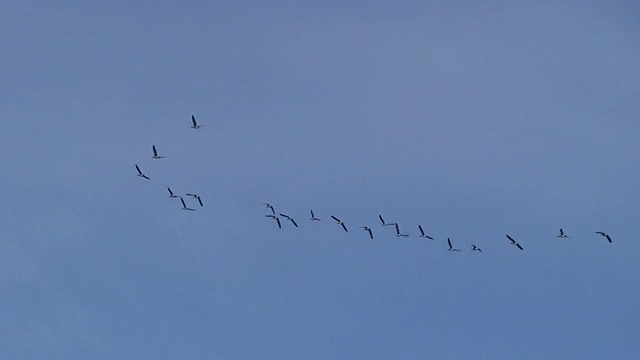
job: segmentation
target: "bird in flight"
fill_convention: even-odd
[[[451,238],[447,238],[448,244],[448,251],[456,252],[460,252],[460,250],[453,247],[452,243],[450,239]]]
[[[363,230],[367,232],[368,232],[370,239],[374,239],[371,228],[367,226],[360,226],[359,228],[365,229]]]
[[[475,251],[482,253],[482,250],[474,244],[470,244],[470,246],[473,248],[470,250]]]
[[[196,129],[200,128],[202,126],[198,124],[194,115],[192,115],[191,120],[192,120],[192,124],[191,128]]]
[[[154,159],[159,159],[166,158],[163,156],[159,156],[156,148],[155,145],[152,145],[153,156],[151,157]]]
[[[295,220],[291,217],[282,213],[279,214],[279,215],[290,221],[297,229],[298,226]]]
[[[137,164],[135,166],[138,173],[137,175],[140,177],[144,178],[148,180],[150,180],[150,178],[143,173]]]
[[[314,213],[313,210],[310,210],[310,214],[311,214],[310,220],[315,221],[321,221],[321,219],[317,218]]]
[[[516,246],[518,249],[523,250],[523,247],[514,239],[509,235],[507,233],[506,237],[510,240],[512,245]]]
[[[339,226],[340,224],[346,233],[348,230],[346,226],[343,221],[336,217],[332,215],[331,214],[331,218],[335,220]]]
[[[279,228],[281,229],[281,222],[278,216],[270,214],[264,216],[272,219],[276,221]]]
[[[421,234],[420,237],[423,238],[427,238],[431,240],[435,239],[434,238],[428,235],[426,235],[421,225],[418,225],[419,230]]]
[[[274,215],[276,214],[275,209],[271,204],[267,203],[263,203],[263,205],[264,205],[271,210],[272,214]]]
[[[199,203],[202,208],[203,204],[201,197],[197,194],[190,193],[186,193],[185,195],[195,198]]]
[[[188,207],[187,207],[185,202],[183,198],[181,197],[180,196],[181,202],[183,206],[182,210],[193,211],[194,211],[196,210]]]
[[[378,217],[380,221],[382,226],[392,226],[396,224],[394,223],[386,223],[382,216],[379,213]]]
[[[178,196],[174,194],[170,188],[168,186],[167,189],[169,193],[169,197],[172,198],[177,198]]]
[[[610,235],[604,232],[598,232],[600,231],[596,232],[595,233],[601,236],[606,238],[609,243],[612,243],[612,239],[611,239]]]
[[[400,232],[399,227],[399,226],[396,222],[395,224],[396,236],[399,237],[406,237],[410,236],[408,234],[404,234]]]
[[[559,238],[569,238],[564,232],[564,231],[561,227],[559,233],[557,236]]]

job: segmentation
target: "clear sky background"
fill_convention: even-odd
[[[2,186],[0,264],[0,351],[4,359],[374,359],[480,358],[497,359],[636,358],[640,352],[640,243],[640,5],[634,1],[479,2],[459,1],[176,2],[154,1],[93,3],[87,2],[4,1],[0,7],[0,179]],[[167,185],[177,193],[196,192],[202,196],[204,208],[187,199],[196,212],[181,211],[179,200],[167,198]],[[298,229],[285,222],[281,231],[266,215],[265,201],[299,221]],[[378,213],[412,236],[400,239],[377,223]],[[417,238],[418,223],[437,239],[431,241]],[[340,216],[351,230],[346,234],[328,216]],[[504,234],[511,234],[525,247],[523,252],[510,245]],[[359,225],[372,225],[376,240],[369,240]],[[203,128],[190,130],[190,115],[196,115]],[[152,143],[167,159],[151,160]],[[446,252],[448,236],[461,253]],[[136,163],[152,180],[136,177]],[[610,232],[613,245],[593,232]],[[324,221],[308,221],[310,208]],[[471,242],[483,248],[484,254],[469,251]],[[562,226],[571,239],[555,237]]]

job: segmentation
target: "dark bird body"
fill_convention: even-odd
[[[346,233],[348,230],[346,226],[343,221],[336,217],[332,215],[331,214],[331,218],[335,220],[339,226],[340,224]]]
[[[509,235],[507,233],[506,237],[510,240],[511,244],[517,247],[518,249],[523,250],[523,247],[514,239]]]
[[[135,167],[138,173],[137,175],[140,177],[144,178],[148,180],[150,180],[150,178],[142,172],[138,165],[136,163]]]
[[[604,232],[594,232],[597,234],[601,236],[606,238],[609,243],[612,243],[612,239],[611,239],[610,235]]]

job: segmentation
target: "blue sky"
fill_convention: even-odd
[[[640,352],[636,334],[640,331],[638,245],[640,122],[640,6],[632,2],[399,2],[225,2],[47,3],[3,2],[1,13],[0,161],[3,190],[0,253],[0,347],[5,358],[123,359],[196,358],[210,359],[631,358]],[[195,212],[181,211],[179,201],[167,198],[167,185],[179,194],[198,192],[206,205]],[[266,218],[263,201],[296,218],[301,228],[278,227]],[[412,235],[402,240],[376,222],[379,213]],[[437,239],[430,241],[417,238],[418,223]],[[345,234],[328,216],[341,217],[351,230]],[[370,241],[359,225],[371,225],[377,240]],[[508,244],[506,233],[521,241],[523,252]],[[595,230],[611,233],[613,245],[594,234]],[[167,159],[151,160],[152,143]],[[134,165],[138,163],[151,180],[137,178]],[[203,126],[198,131],[189,128],[192,113]],[[447,236],[461,252],[446,252]],[[571,238],[563,241],[555,236],[562,226]],[[483,248],[484,254],[469,252],[471,242]],[[307,220],[311,208],[322,222]]]

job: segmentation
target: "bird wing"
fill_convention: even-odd
[[[167,189],[171,196],[173,196],[174,195],[172,191],[168,186]]]
[[[336,217],[332,215],[330,217],[336,221],[339,222],[341,222],[341,220]]]
[[[341,223],[342,228],[346,231],[344,232],[348,232],[348,230],[345,224],[343,223]]]
[[[523,250],[523,247],[518,243],[516,243],[517,248],[520,248],[518,249]]]
[[[192,118],[191,116],[193,126],[197,126],[197,123],[194,115],[192,115]]]
[[[385,226],[385,222],[382,216],[380,215],[378,215],[379,218],[383,226],[384,224]]]
[[[152,145],[152,148],[154,156],[157,157],[158,153],[157,154],[157,150],[155,146],[156,145]]]
[[[293,218],[289,218],[289,219],[295,227],[299,227],[298,226],[296,222]]]
[[[506,234],[506,236],[514,245],[516,242],[510,235]]]
[[[279,228],[281,228],[281,223],[280,219],[276,217],[275,219],[277,222]]]
[[[597,231],[599,232],[594,232],[597,234],[602,236],[606,236],[607,235],[603,232]]]
[[[447,238],[449,248],[452,249],[453,249],[452,243],[450,239],[451,238]]]
[[[180,198],[184,209],[185,207],[186,209],[186,204],[183,198],[181,196]]]
[[[198,196],[197,199],[201,207],[203,206],[203,203],[200,196]]]
[[[373,236],[372,231],[373,230],[369,229],[367,230],[371,239],[373,239]]]
[[[422,236],[425,236],[425,234],[421,225],[418,225],[419,230]]]
[[[137,171],[141,176],[142,174],[142,172],[137,164],[135,166],[137,170]]]
[[[605,234],[605,236],[609,243],[612,243],[612,241],[611,237],[607,234]]]
[[[399,227],[399,226],[396,222],[395,227],[397,236],[398,235],[400,234]]]

